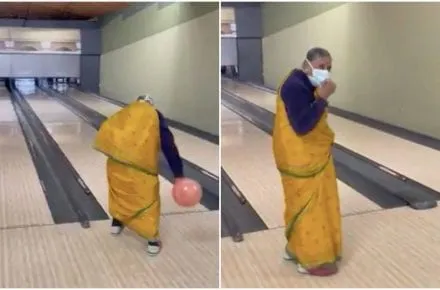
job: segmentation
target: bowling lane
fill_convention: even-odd
[[[440,162],[440,151],[432,149],[375,129],[329,113],[329,122],[336,134],[336,142],[341,145],[408,177],[435,190],[440,192],[440,180],[436,174],[430,172],[435,172]],[[223,88],[239,95],[243,98],[261,107],[273,112],[275,111],[275,98],[274,94],[243,84],[238,83],[230,80],[222,80],[222,84]]]
[[[221,142],[222,158],[222,166],[231,177],[246,197],[249,202],[270,229],[284,225],[283,217],[284,203],[280,178],[275,165],[272,154],[272,150],[271,137],[222,105],[222,138]],[[343,215],[350,215],[358,213],[380,209],[380,207],[344,183],[338,180],[339,192],[341,203],[341,210]]]
[[[54,223],[43,191],[40,184],[38,176],[28,149],[10,98],[9,93],[6,88],[0,86],[0,228],[20,227],[25,226],[53,224]]]
[[[330,277],[322,278],[306,276],[296,273],[292,263],[282,262],[281,255],[286,243],[283,233],[284,228],[245,234],[245,241],[238,246],[230,239],[222,238],[222,272],[222,288],[287,288],[291,287],[300,288],[405,288],[439,287],[440,281],[438,273],[440,265],[440,248],[437,243],[440,239],[440,208],[424,211],[416,211],[406,207],[354,216],[346,217],[343,220],[343,256],[339,274]],[[412,273],[407,276],[403,273]]]
[[[93,141],[96,134],[96,130],[61,104],[41,92],[26,97],[27,101],[56,141],[66,156],[91,190],[99,202],[106,211],[108,210],[106,169],[106,157],[92,148]],[[202,211],[207,209],[201,205],[191,209],[187,209],[177,206],[172,199],[171,194],[172,184],[164,178],[160,177],[160,189],[162,204],[162,214],[190,211]]]
[[[206,170],[212,174],[218,176],[219,168],[219,162],[218,145],[214,144],[180,130],[170,127],[171,130],[174,136],[180,152],[184,158]],[[105,116],[109,116],[121,109],[121,107],[99,98],[90,94],[86,94],[70,87],[67,93],[88,107],[97,111]]]
[[[117,288],[218,288],[219,281],[218,268],[219,260],[218,211],[207,211],[164,216],[161,221],[161,233],[165,249],[159,255],[153,258],[147,256],[144,239],[130,230],[116,238],[108,234],[108,221],[92,222],[92,229],[85,230],[76,224],[65,224],[46,227],[19,228],[7,230],[0,230],[0,238],[2,265],[0,272],[0,288]]]

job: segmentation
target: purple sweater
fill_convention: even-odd
[[[298,69],[294,69],[282,85],[280,89],[280,95],[284,103],[289,121],[292,128],[299,135],[305,135],[313,129],[319,121],[323,114],[328,104],[326,100],[322,99],[315,100],[314,93],[315,88],[310,81],[305,73]]]
[[[174,139],[173,135],[169,128],[165,118],[158,110],[157,112],[159,117],[160,131],[160,137],[161,149],[172,171],[175,178],[183,177],[183,163],[176,145]]]

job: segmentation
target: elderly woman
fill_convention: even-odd
[[[334,134],[327,122],[327,99],[334,93],[336,86],[330,78],[332,59],[330,54],[327,50],[320,48],[313,48],[308,52],[301,69],[294,69],[280,85],[276,103],[276,112],[273,136],[273,151],[276,163],[281,176],[285,199],[285,234],[287,242],[285,259],[296,262],[298,272],[318,276],[328,276],[337,273],[337,267],[336,263],[341,254],[341,218],[336,176],[332,155],[332,146],[334,139]]]
[[[184,176],[182,161],[173,136],[162,114],[154,106],[150,96],[141,96],[134,102],[108,118],[103,124],[98,132],[95,142],[95,148],[107,156],[107,176],[109,188],[109,210],[112,217],[112,234],[117,235],[121,233],[124,227],[128,227],[141,236],[147,239],[147,253],[151,256],[157,255],[161,250],[162,244],[159,238],[160,206],[159,183],[158,173],[159,169],[159,155],[161,150],[167,160],[176,181]]]

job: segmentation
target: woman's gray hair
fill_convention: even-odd
[[[332,58],[331,57],[331,55],[328,50],[318,47],[316,47],[309,50],[306,55],[306,59],[311,62],[319,58],[326,57]]]
[[[154,105],[153,98],[149,95],[142,95],[138,97],[137,100],[138,101],[142,101],[150,103],[152,105]]]

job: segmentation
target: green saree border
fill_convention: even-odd
[[[313,193],[304,206],[299,210],[297,214],[295,214],[289,222],[285,230],[285,236],[288,241],[289,241],[290,238],[294,229],[294,225],[298,222],[300,218],[303,214],[307,208],[310,204],[316,193],[317,192]]]
[[[154,176],[158,176],[158,173],[152,170],[145,169],[133,164],[116,159],[108,154],[102,151],[95,147],[93,147],[93,149],[103,154],[113,161],[114,161],[120,164],[134,169],[144,173],[148,175]]]
[[[331,158],[331,155],[329,155],[325,163],[321,166],[316,169],[311,169],[310,171],[303,173],[297,173],[287,169],[283,169],[279,167],[278,166],[278,170],[281,174],[289,176],[296,178],[311,178],[316,176],[324,171],[330,162]]]
[[[159,201],[157,199],[155,200],[146,206],[137,211],[134,215],[125,220],[121,220],[121,222],[125,225],[129,224],[131,222],[143,214],[148,210],[155,204]],[[138,233],[138,235],[144,238],[149,239],[153,238],[157,236],[157,232],[151,237],[146,236]]]

